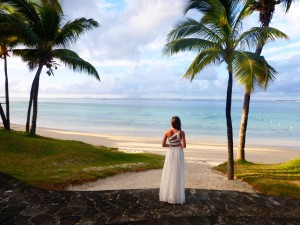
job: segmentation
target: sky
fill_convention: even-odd
[[[62,4],[65,16],[65,22],[81,17],[92,18],[100,23],[100,27],[86,33],[74,44],[70,48],[78,53],[80,57],[89,62],[96,68],[101,78],[100,82],[86,73],[76,73],[61,65],[54,72],[54,76],[47,76],[45,68],[41,74],[39,98],[69,97],[100,98],[156,98],[225,99],[228,77],[225,64],[218,66],[210,66],[206,68],[191,82],[182,77],[197,53],[190,52],[182,53],[168,57],[162,54],[162,50],[166,42],[167,33],[184,17],[182,10],[185,0],[63,0]],[[300,4],[295,3],[286,15],[281,7],[277,7],[270,26],[277,28],[289,36],[289,41],[282,40],[266,45],[262,53],[267,60],[278,72],[275,82],[271,84],[266,92],[257,89],[252,98],[263,99],[300,100]],[[14,98],[28,99],[32,81],[36,72],[28,70],[27,65],[18,58],[11,56],[8,60],[8,65],[10,96]],[[235,80],[233,90],[233,98],[243,99],[244,88]],[[259,25],[257,12],[246,20],[244,26],[245,30],[251,27]],[[0,69],[0,96],[4,97],[4,73]],[[186,16],[197,18],[199,14],[192,12]],[[0,63],[3,69],[3,59]]]

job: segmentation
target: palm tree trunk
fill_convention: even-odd
[[[5,94],[6,100],[6,128],[4,129],[10,130],[10,113],[9,96],[8,80],[7,63],[7,57],[5,53],[4,55],[4,63],[5,79],[5,90],[6,96]]]
[[[2,107],[1,102],[0,104],[0,116],[1,116],[4,128],[5,129],[7,129],[7,124],[5,114]]]
[[[43,66],[43,64],[40,64],[35,77],[35,83],[33,91],[33,110],[32,119],[32,123],[30,131],[31,136],[36,134],[36,123],[37,119],[38,105],[38,98],[39,84],[39,80],[40,76]]]
[[[227,177],[228,175],[228,180],[233,180],[234,178],[234,169],[233,150],[233,132],[232,127],[231,112],[232,92],[232,85],[233,81],[232,72],[229,68],[229,75],[227,91],[226,104],[226,113],[227,131],[228,151],[228,172]]]
[[[248,119],[250,102],[251,94],[251,92],[250,91],[246,91],[244,97],[243,109],[242,114],[240,127],[239,138],[239,145],[238,149],[237,160],[244,161],[245,161],[245,151],[246,135]]]
[[[33,99],[33,97],[36,81],[36,77],[35,77],[32,84],[31,89],[29,102],[27,114],[26,127],[26,132],[29,132],[30,128],[30,121],[31,111]]]

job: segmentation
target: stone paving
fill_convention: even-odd
[[[223,224],[251,224],[300,225],[300,200],[295,200],[250,193],[231,191],[196,189],[186,189],[186,197],[187,203],[183,205],[173,205],[166,203],[159,202],[158,197],[158,189],[148,189],[130,190],[83,192],[61,191],[50,191],[41,189],[27,185],[7,175],[0,173],[0,224],[7,225],[26,225],[30,224],[43,225],[70,225],[74,224],[85,225],[107,224],[134,225],[170,225],[181,224],[179,225],[192,224],[199,225],[214,224],[218,225]]]

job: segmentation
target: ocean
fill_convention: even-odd
[[[37,126],[41,127],[84,132],[120,135],[151,137],[162,137],[165,130],[169,129],[171,117],[175,115],[180,116],[182,123],[182,129],[186,132],[187,140],[198,140],[204,142],[209,142],[226,143],[226,133],[225,100],[203,100],[169,99],[99,99],[86,98],[82,99],[39,99]],[[300,101],[270,101],[252,100],[250,107],[247,135],[247,144],[254,146],[259,145],[288,148],[293,149],[300,149]],[[15,99],[11,101],[11,123],[25,125],[28,102],[24,100],[19,100]],[[232,105],[232,119],[234,134],[234,143],[237,145],[243,100],[233,100]]]

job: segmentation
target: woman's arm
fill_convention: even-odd
[[[169,147],[169,144],[165,143],[167,142],[167,130],[164,134],[162,142],[162,147]]]
[[[186,142],[185,135],[184,131],[181,131],[181,144],[182,148],[186,148]]]

